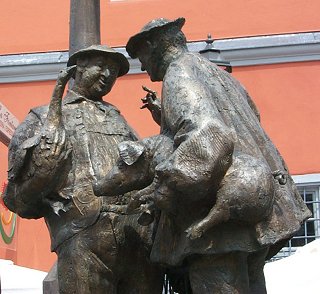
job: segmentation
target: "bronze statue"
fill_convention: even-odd
[[[121,159],[108,175],[94,184],[94,192],[99,195],[111,195],[120,191],[125,192],[146,187],[133,197],[127,209],[128,214],[142,204],[141,209],[148,217],[139,222],[147,224],[154,219],[153,211],[160,211],[160,218],[151,254],[151,260],[156,263],[165,264],[170,268],[183,268],[187,270],[193,293],[266,293],[263,269],[265,260],[277,253],[287,240],[291,238],[310,214],[295,186],[282,157],[261,126],[257,109],[245,89],[229,74],[198,54],[188,52],[185,37],[181,30],[185,22],[184,17],[172,21],[161,18],[152,21],[145,25],[140,32],[129,39],[126,48],[131,58],[138,58],[152,81],[163,81],[161,109],[155,95],[150,90],[143,102],[161,124],[161,135],[136,142],[123,142],[119,144]]]
[[[51,249],[58,254],[58,272],[60,293],[145,293],[161,293],[163,276],[161,269],[149,262],[154,223],[147,227],[138,226],[137,215],[128,216],[114,213],[116,205],[126,203],[127,196],[96,198],[92,190],[92,182],[99,179],[107,173],[116,162],[119,156],[117,144],[125,140],[137,140],[136,136],[116,107],[102,100],[103,96],[109,93],[117,78],[127,73],[129,66],[127,59],[121,54],[106,46],[94,45],[77,52],[70,56],[67,68],[60,73],[49,105],[32,109],[23,123],[17,128],[9,148],[9,162],[8,185],[4,198],[5,203],[9,209],[26,218],[45,218],[52,241]],[[62,101],[62,96],[67,82],[73,74],[75,80],[72,87]]]

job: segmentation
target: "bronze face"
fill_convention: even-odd
[[[150,41],[145,41],[143,45],[141,45],[141,46],[137,53],[138,58],[141,63],[141,70],[143,71],[147,71],[147,72],[150,77],[151,81],[160,81],[164,78],[158,73],[160,73],[159,69],[160,65],[161,64],[163,59],[158,57],[162,57],[157,54],[156,46],[153,46]]]
[[[95,100],[100,100],[102,96],[108,94],[111,90],[115,82],[118,75],[119,69],[119,65],[113,60],[102,55],[95,56],[90,56],[83,59],[78,62],[79,67],[78,71],[80,74],[76,75],[76,85],[79,89],[88,99]]]

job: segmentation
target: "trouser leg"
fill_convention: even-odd
[[[130,275],[128,275],[119,281],[118,288],[118,294],[162,294],[163,284],[163,276],[164,276],[163,272],[160,268],[156,268],[155,265],[148,265],[139,263],[141,264],[136,264],[137,269],[131,271]]]
[[[248,259],[248,270],[249,280],[250,294],[265,294],[267,293],[266,289],[264,273],[263,271],[265,263],[265,259],[268,252],[268,248],[267,248],[260,251],[249,254]]]
[[[140,230],[136,231],[126,217],[118,217],[116,221],[107,217],[99,219],[97,223],[83,231],[61,245],[57,251],[58,257],[58,269],[60,294],[89,294],[93,293],[98,294],[161,294],[163,282],[163,270],[158,266],[151,263],[149,259],[150,251],[150,240],[148,243]],[[150,232],[144,232],[148,235]]]
[[[236,252],[219,255],[202,255],[194,258],[189,261],[189,272],[191,287],[194,294],[232,294],[234,293],[245,294],[249,293],[249,284],[247,268],[247,253]]]
[[[116,293],[115,288],[115,283],[112,271],[103,264],[96,255],[89,251],[85,252],[84,250],[78,251],[79,247],[70,247],[62,253],[58,255],[58,275],[60,294],[80,294],[103,293]]]
[[[123,233],[119,241],[119,255],[121,260],[119,281],[118,290],[118,294],[162,294],[164,276],[164,272],[163,268],[156,264],[150,262],[150,254],[152,243],[152,234],[154,228],[152,224],[148,226],[140,226],[137,221],[138,214],[131,216],[121,216],[114,222],[116,230]]]
[[[109,219],[100,220],[93,226],[88,228],[61,244],[57,251],[58,257],[58,274],[60,294],[102,294],[106,293],[111,294],[116,294],[117,281],[115,271],[115,267],[117,263],[117,248],[112,228]]]

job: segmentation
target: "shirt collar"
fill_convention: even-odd
[[[96,101],[93,101],[71,90],[68,90],[67,93],[66,97],[63,100],[63,104],[71,104],[80,101],[87,101],[91,103],[96,103]]]
[[[68,90],[67,93],[66,97],[63,100],[63,105],[76,103],[82,101],[87,101],[87,102],[95,104],[99,109],[107,113],[108,112],[112,109],[113,109],[119,112],[116,107],[106,102],[101,99],[100,101],[95,101],[88,99],[85,97],[71,90]]]

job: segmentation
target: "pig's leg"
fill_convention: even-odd
[[[152,183],[152,184],[145,188],[132,194],[130,201],[128,205],[127,212],[129,214],[134,213],[141,205],[146,203],[148,201],[153,201],[154,193],[154,183]]]
[[[208,230],[218,224],[226,221],[230,219],[230,213],[229,204],[224,200],[218,199],[216,203],[205,218],[195,224],[191,226],[186,230],[187,236],[187,237],[191,239],[195,239],[199,238]]]
[[[247,223],[256,224],[268,216],[271,211],[274,195],[274,180],[270,168],[262,161],[251,156],[243,154],[238,155],[234,159],[233,163],[222,181],[216,196],[216,202],[214,206],[209,212],[207,216],[187,229],[186,232],[190,239],[195,239],[200,237],[208,230],[218,224],[227,221],[231,219]]]

